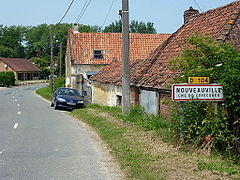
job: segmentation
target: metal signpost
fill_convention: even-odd
[[[208,82],[210,82],[209,77],[189,77],[188,80],[188,85],[187,83],[177,84],[173,84],[172,87],[172,100],[175,101],[179,101],[180,103],[179,108],[180,116],[180,130],[183,125],[184,119],[183,112],[184,114],[184,102],[189,101],[208,101],[215,102],[215,108],[214,112],[217,117],[218,107],[218,102],[220,101],[224,101],[223,90],[223,86],[220,84],[213,84]],[[180,133],[180,137],[182,140],[183,136],[183,134],[181,131]]]

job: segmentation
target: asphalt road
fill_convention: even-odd
[[[55,111],[50,107],[50,103],[43,100],[34,93],[34,90],[44,85],[33,85],[11,88],[0,88],[0,179],[9,180],[51,180],[55,179],[60,180],[107,180],[120,179],[114,168],[109,164],[106,152],[102,151],[97,142],[95,142],[84,126],[69,116],[67,112],[63,111]]]

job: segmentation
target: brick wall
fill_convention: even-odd
[[[169,101],[171,101],[171,96],[170,92],[169,94],[164,93],[160,93],[160,113],[162,116],[167,118],[168,116],[169,118],[170,112],[170,105]]]
[[[138,105],[139,104],[139,100],[140,92],[139,88],[135,87],[131,87],[130,92],[130,101],[131,105]]]
[[[0,62],[0,72],[13,71],[13,69],[9,67],[10,66],[5,67],[5,62],[4,64],[1,60]]]
[[[3,66],[6,65],[2,62],[0,62],[0,72],[5,72],[6,70],[7,69]]]

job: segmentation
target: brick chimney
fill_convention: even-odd
[[[78,28],[78,24],[76,23],[75,22],[72,26],[73,33],[79,33]]]
[[[185,24],[195,15],[199,14],[199,11],[195,9],[192,9],[194,8],[190,6],[189,9],[184,12],[184,24]]]

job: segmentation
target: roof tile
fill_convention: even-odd
[[[122,60],[121,54],[122,48],[122,37],[121,33],[74,33],[70,29],[68,39],[68,47],[70,50],[70,58],[74,63],[79,64],[110,64],[113,59]],[[169,34],[144,34],[130,33],[130,60],[142,59],[147,57],[151,52],[154,49],[171,35]],[[94,59],[93,50],[103,50],[104,55],[103,59]]]

